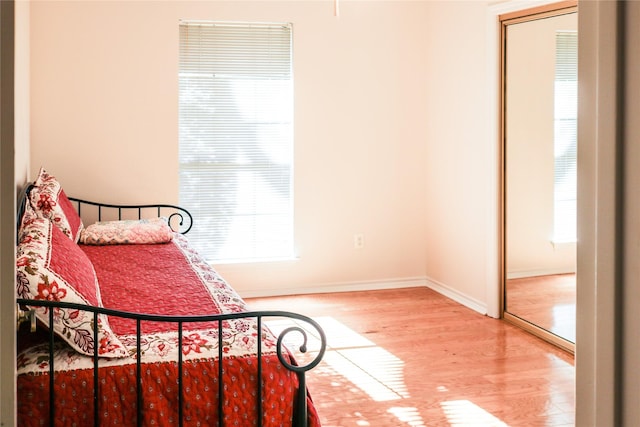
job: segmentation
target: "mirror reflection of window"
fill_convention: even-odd
[[[554,171],[554,242],[576,242],[576,209],[577,175],[576,171],[577,161],[577,37],[577,31],[556,31],[556,53],[554,107],[554,154],[555,158]]]

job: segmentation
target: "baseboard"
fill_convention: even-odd
[[[414,287],[427,287],[483,315],[487,315],[487,308],[486,304],[472,298],[435,280],[425,277],[419,278],[410,278],[374,281],[361,281],[341,283],[334,283],[302,288],[290,288],[268,289],[238,291],[243,298],[256,298],[276,296],[329,293],[359,291],[392,289],[396,289]]]
[[[530,277],[550,275],[564,274],[568,274],[575,273],[575,269],[559,268],[553,269],[544,269],[536,270],[520,271],[508,272],[506,276],[507,279],[516,279]]]
[[[256,289],[248,290],[238,290],[238,293],[244,298],[254,298],[276,296],[328,293],[390,289],[396,289],[412,287],[423,287],[427,286],[427,278],[404,278],[402,279],[397,279],[373,281],[359,281],[339,283],[333,283],[301,288]]]
[[[430,278],[426,279],[427,284],[426,286],[435,291],[483,315],[487,315],[488,312],[486,304],[468,296],[444,284]]]

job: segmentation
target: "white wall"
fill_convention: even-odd
[[[216,267],[243,295],[268,293],[334,290],[339,288],[425,284],[425,249],[430,239],[425,232],[427,165],[428,107],[431,57],[428,38],[432,36],[427,24],[433,5],[428,2],[341,2],[339,18],[333,15],[333,2],[163,2],[61,2],[33,2],[31,26],[32,94],[32,173],[42,165],[60,179],[69,194],[115,202],[178,201],[177,63],[179,18],[194,19],[292,22],[294,30],[295,123],[295,240],[299,261]],[[364,233],[365,249],[353,249],[353,233]]]
[[[498,88],[494,84],[497,74],[489,73],[498,64],[490,60],[489,46],[497,48],[498,39],[488,39],[487,18],[497,27],[497,17],[490,17],[486,2],[451,1],[431,3],[432,13],[426,24],[426,33],[422,38],[423,48],[428,52],[429,68],[426,76],[427,92],[427,110],[422,122],[426,125],[427,139],[427,150],[424,164],[427,172],[426,211],[426,271],[430,282],[443,287],[455,296],[462,296],[470,302],[495,310],[498,289],[497,262],[497,135],[495,131],[497,115],[492,110],[498,92],[492,92],[487,88]]]

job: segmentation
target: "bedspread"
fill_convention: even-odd
[[[218,426],[218,327],[216,322],[184,323],[182,341],[179,347],[176,322],[141,322],[141,354],[136,353],[135,321],[109,316],[109,322],[113,331],[130,352],[127,358],[100,358],[99,363],[99,413],[102,425],[136,425],[137,391],[135,376],[138,356],[142,365],[141,400],[144,416],[142,425],[171,426],[178,424],[178,357],[181,352],[184,404],[183,421],[186,426]],[[206,315],[247,311],[246,305],[233,289],[188,244],[187,239],[177,234],[171,243],[148,245],[81,246],[95,267],[104,307],[131,312],[167,315]],[[263,426],[290,426],[293,410],[293,396],[298,386],[297,376],[281,365],[276,354],[276,340],[266,327],[259,331],[255,319],[242,318],[223,322],[223,409],[225,425],[237,426],[257,425],[256,388],[258,380],[256,353],[257,341],[262,337]],[[55,345],[56,425],[91,425],[93,414],[93,359],[76,352],[60,340]],[[21,351],[18,357],[18,424],[22,426],[40,425],[48,415],[49,357],[45,344],[37,344]],[[309,426],[320,426],[317,415],[309,398]]]

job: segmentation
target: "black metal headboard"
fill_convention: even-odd
[[[177,205],[165,204],[127,205],[108,204],[84,200],[72,197],[68,198],[75,206],[79,216],[88,224],[98,221],[108,220],[141,219],[146,217],[155,216],[159,217],[163,216],[167,218],[169,225],[173,231],[185,234],[191,230],[193,223],[193,217],[189,211]],[[16,226],[19,231],[26,206],[29,201],[29,193],[34,186],[32,182],[28,182],[20,192],[18,200],[17,222]]]
[[[90,223],[97,221],[132,219],[140,219],[153,216],[158,217],[166,217],[170,226],[173,231],[185,234],[191,230],[193,223],[193,218],[189,211],[177,205],[163,204],[127,205],[109,204],[84,200],[72,197],[68,198],[76,207],[76,209],[81,218],[90,218]]]

